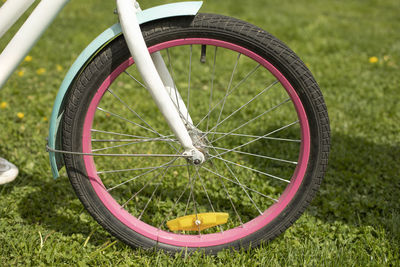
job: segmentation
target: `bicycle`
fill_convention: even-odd
[[[113,235],[133,247],[156,248],[170,252],[201,249],[207,253],[214,254],[225,248],[250,248],[275,238],[298,219],[316,194],[326,169],[329,150],[329,123],[327,111],[320,89],[307,67],[285,44],[258,27],[234,18],[213,14],[198,13],[203,2],[183,2],[159,6],[142,11],[135,0],[116,0],[119,22],[102,33],[82,52],[68,72],[59,90],[51,116],[47,148],[54,178],[58,178],[58,171],[65,165],[72,186],[84,206],[96,221]],[[4,84],[13,71],[68,0],[42,0],[0,55],[0,87]],[[0,35],[1,37],[35,0],[6,1],[0,9]],[[153,100],[149,102],[149,92]]]

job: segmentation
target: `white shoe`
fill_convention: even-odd
[[[2,158],[0,158],[0,185],[3,184],[13,181],[17,176],[18,174],[18,168],[14,165],[6,160]]]

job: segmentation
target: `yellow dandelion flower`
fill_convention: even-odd
[[[17,116],[19,119],[23,119],[24,117],[24,113],[19,112],[18,114],[17,112]]]
[[[377,63],[378,62],[378,58],[374,56],[369,58],[369,62],[373,64],[373,63]]]
[[[32,60],[32,56],[29,56],[29,55],[25,57],[24,61],[29,62],[33,61]]]
[[[20,77],[24,76],[25,71],[23,70],[19,71],[18,70],[17,75]]]
[[[47,122],[48,120],[48,118],[47,117],[43,117],[43,121]]]
[[[6,102],[1,102],[0,107],[2,109],[4,109],[8,107],[8,103]]]
[[[46,69],[44,68],[40,68],[38,69],[37,69],[36,73],[39,75],[41,75],[45,73],[46,71]]]
[[[63,71],[63,67],[61,65],[57,64],[56,66],[56,70],[59,72]]]

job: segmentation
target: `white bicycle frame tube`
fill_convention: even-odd
[[[18,19],[33,3],[36,0],[16,0],[12,1],[8,1],[4,3],[0,10],[0,39],[8,30]]]
[[[0,55],[0,88],[1,88],[16,68],[53,20],[69,0],[42,0],[34,10]],[[4,3],[0,10],[0,37],[5,33],[32,4],[35,0],[9,0]]]
[[[140,10],[139,6],[135,0],[116,0],[121,27],[126,41],[131,54],[147,88],[164,117],[177,138],[185,150],[185,153],[190,154],[194,160],[204,161],[204,155],[193,146],[192,140],[184,123],[175,105],[166,89],[162,80],[154,64],[144,40],[136,15],[136,12]],[[168,73],[168,71],[164,72],[164,80],[171,80],[173,87],[173,82]],[[160,67],[166,64],[158,62]]]

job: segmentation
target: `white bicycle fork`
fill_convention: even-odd
[[[189,127],[193,124],[189,115],[185,116],[182,114],[188,114],[185,104],[176,89],[170,74],[159,52],[151,55],[150,54],[146,45],[135,13],[141,9],[135,0],[116,0],[121,27],[130,52],[148,90],[152,96],[159,109],[177,138],[184,148],[184,155],[189,156],[193,163],[198,164],[202,163],[205,159],[203,153],[196,149],[194,146],[185,124]]]

